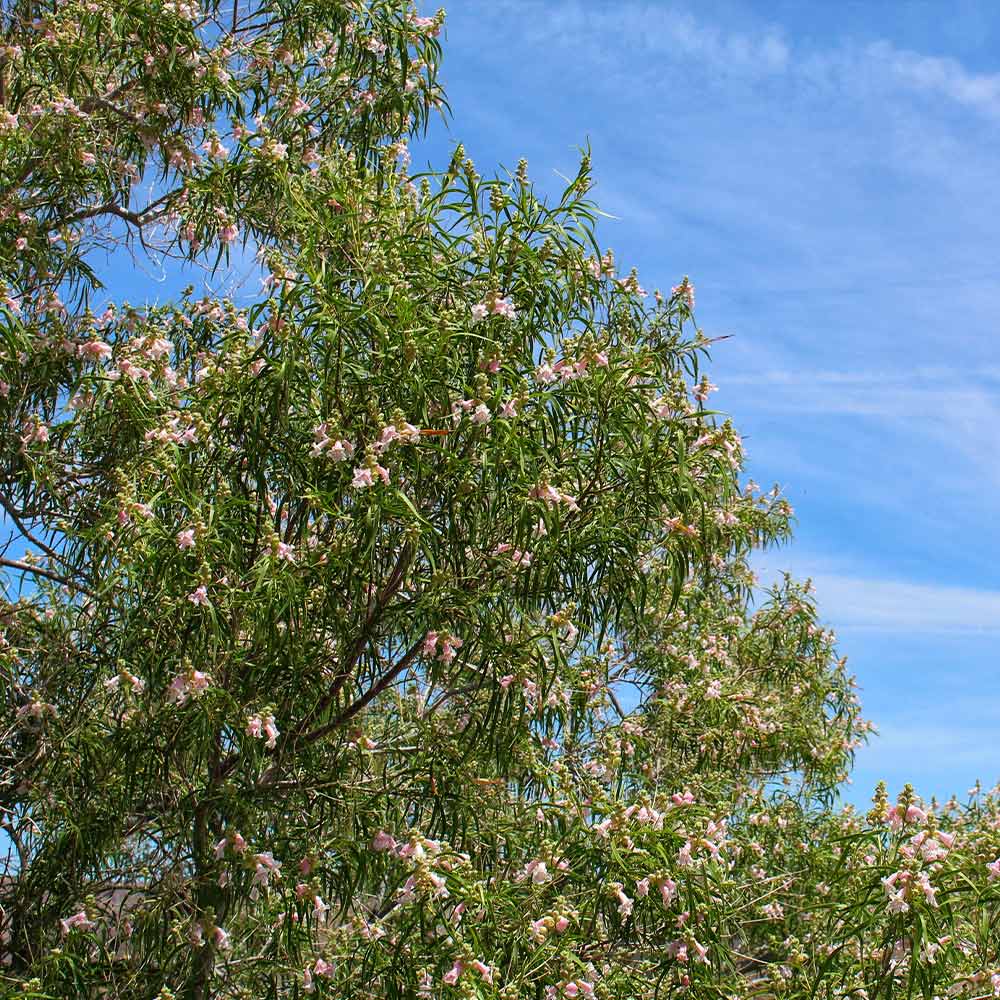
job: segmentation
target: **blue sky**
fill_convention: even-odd
[[[710,336],[733,335],[716,349],[709,371],[722,390],[714,398],[744,433],[754,479],[783,485],[798,514],[796,543],[759,560],[764,580],[783,569],[814,578],[824,618],[837,632],[881,736],[860,754],[849,797],[863,803],[880,776],[895,790],[910,779],[925,796],[964,793],[977,777],[989,783],[1000,777],[1000,498],[1000,352],[997,335],[1000,296],[1000,9],[983,3],[844,2],[697,3],[476,0],[449,9],[443,74],[454,114],[448,128],[437,127],[417,156],[441,164],[460,139],[482,173],[526,155],[537,184],[554,189],[576,163],[578,146],[591,141],[600,206],[616,217],[601,228],[624,268],[636,264],[646,287],[668,287],[688,273],[697,287],[699,323]]]

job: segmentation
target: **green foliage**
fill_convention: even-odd
[[[406,142],[444,102],[435,85],[440,22],[391,3],[90,3],[13,4],[0,47],[0,264],[2,307],[0,499],[25,558],[5,556],[1,802],[13,856],[1,889],[5,987],[13,997],[481,997],[832,996],[982,991],[996,961],[995,803],[926,814],[908,793],[895,812],[880,798],[867,821],[828,809],[867,725],[806,588],[788,580],[755,602],[749,556],[788,535],[791,510],[783,497],[742,483],[740,436],[707,407],[706,340],[694,324],[691,283],[649,297],[596,242],[588,154],[557,203],[538,197],[522,162],[515,173],[482,178],[460,146],[446,172],[409,177]],[[238,240],[260,252],[264,288],[249,304],[215,296],[93,313],[101,248],[116,246],[219,274]]]

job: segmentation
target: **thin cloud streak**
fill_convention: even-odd
[[[656,52],[669,58],[695,60],[722,78],[797,77],[814,88],[843,90],[896,89],[947,100],[991,117],[1000,117],[1000,74],[972,73],[955,59],[929,55],[898,47],[885,40],[815,52],[794,48],[779,29],[770,25],[753,32],[723,31],[679,8],[643,2],[627,2],[608,9],[578,0],[547,2],[543,10],[522,0],[507,0],[494,6],[488,17],[501,23],[515,23],[537,44],[553,45],[576,50],[586,49],[588,61],[609,62],[608,38],[628,38],[632,47],[643,52]]]
[[[973,633],[1000,633],[1000,592],[969,587],[945,586],[831,573],[817,573],[812,578],[823,617],[837,626],[908,634],[964,632]]]

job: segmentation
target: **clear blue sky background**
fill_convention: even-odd
[[[759,560],[764,579],[786,568],[815,580],[824,619],[837,630],[880,736],[860,755],[849,797],[863,803],[880,776],[895,790],[911,779],[922,794],[945,796],[1000,777],[1000,498],[1000,348],[1000,6],[978,2],[779,1],[698,3],[466,0],[449,9],[443,73],[454,113],[449,127],[438,127],[415,159],[442,164],[460,139],[482,173],[526,155],[535,181],[552,189],[576,166],[576,147],[590,139],[601,206],[618,218],[602,225],[602,236],[625,267],[636,264],[645,287],[668,287],[687,272],[697,287],[699,323],[709,335],[733,335],[716,349],[710,370],[722,390],[715,398],[745,434],[754,479],[783,485],[799,516],[796,543]]]

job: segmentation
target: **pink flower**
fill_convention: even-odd
[[[89,920],[85,911],[82,909],[69,917],[60,920],[63,936],[67,935],[73,930],[78,929],[86,931],[90,930],[96,926],[93,922]]]
[[[493,302],[490,310],[493,314],[502,316],[510,320],[514,320],[516,316],[514,306],[508,300],[502,299],[498,299]]]
[[[693,309],[695,301],[695,290],[693,284],[690,283],[686,276],[682,281],[680,285],[672,287],[671,292],[672,296],[680,295],[686,302],[689,309]]]
[[[619,902],[618,911],[623,918],[627,918],[632,912],[634,901],[625,894],[621,883],[612,883],[612,888]]]
[[[484,404],[480,403],[474,410],[472,416],[472,422],[479,425],[483,425],[489,422],[492,418],[489,408]]]
[[[211,681],[211,677],[206,673],[195,670],[177,674],[172,680],[166,692],[166,698],[168,702],[183,705],[192,697],[198,697],[206,691]]]
[[[266,887],[271,877],[278,877],[279,871],[281,867],[281,862],[275,860],[270,852],[264,852],[254,856],[255,868],[254,882]]]
[[[474,321],[478,322],[486,318],[488,314],[488,307],[483,303],[479,303],[471,306],[471,313]]]
[[[532,883],[536,885],[545,884],[551,880],[551,875],[548,870],[545,862],[541,860],[535,859],[526,864],[524,870],[524,878],[530,877]]]
[[[659,890],[661,894],[662,901],[664,906],[670,906],[676,897],[677,883],[668,877],[663,879],[659,884]]]
[[[447,985],[455,985],[458,981],[464,969],[464,964],[457,959],[450,970],[444,974],[442,981]]]
[[[462,647],[463,641],[456,637],[450,635],[441,639],[441,651],[438,656],[438,660],[448,665],[455,659],[456,650]]]
[[[500,409],[500,414],[503,419],[513,419],[517,416],[516,409],[517,401],[512,399],[502,403]]]
[[[187,600],[195,606],[208,606],[210,602],[207,596],[207,589],[205,585],[201,585],[187,595]]]
[[[470,963],[470,967],[478,973],[486,983],[492,985],[493,981],[493,970],[487,965],[479,959],[475,959]]]
[[[333,444],[328,451],[328,454],[333,461],[338,462],[344,461],[352,456],[354,451],[353,447],[350,442],[344,441],[338,439]]]
[[[193,548],[195,544],[195,533],[194,529],[185,529],[177,533],[176,540],[178,549],[183,550]]]
[[[354,475],[351,485],[357,489],[363,489],[371,487],[374,482],[373,474],[372,470],[366,467],[359,467],[354,470]]]
[[[560,916],[555,920],[554,927],[556,933],[561,934],[565,932],[569,925],[570,921],[566,916]]]
[[[379,830],[375,835],[370,845],[370,849],[375,852],[379,852],[393,850],[397,845],[396,840],[389,834],[383,830]]]
[[[230,937],[227,931],[220,927],[215,927],[213,934],[213,940],[217,948],[222,951],[228,951],[231,947]]]
[[[88,167],[96,165],[97,161],[95,154],[87,151],[81,151],[79,155],[80,161],[83,165]]]
[[[683,940],[679,939],[669,942],[666,948],[666,953],[669,958],[673,958],[680,963],[686,963],[688,960],[687,945]]]
[[[428,631],[425,637],[422,648],[422,654],[425,656],[434,656],[439,638],[439,633],[435,631]]]
[[[279,731],[276,726],[274,716],[269,714],[265,718],[258,714],[251,717],[248,721],[246,729],[247,734],[254,738],[261,738],[266,735],[267,739],[265,746],[270,749],[274,749]]]
[[[694,398],[700,401],[705,401],[711,393],[718,390],[718,387],[705,378],[697,385],[693,387],[693,394]]]
[[[382,431],[379,439],[373,447],[379,453],[383,452],[394,442],[400,438],[400,434],[394,425],[387,425]]]
[[[268,715],[264,723],[264,733],[267,738],[265,746],[270,749],[275,749],[277,736],[280,735],[279,730],[277,729],[273,715]]]
[[[194,669],[190,674],[188,680],[188,690],[194,697],[203,694],[208,687],[211,679],[208,674]]]
[[[1000,856],[997,859],[986,866],[990,874],[990,879],[1000,879]]]
[[[90,357],[96,360],[105,359],[110,357],[112,353],[112,347],[108,344],[99,340],[91,340],[79,347],[79,353]]]

